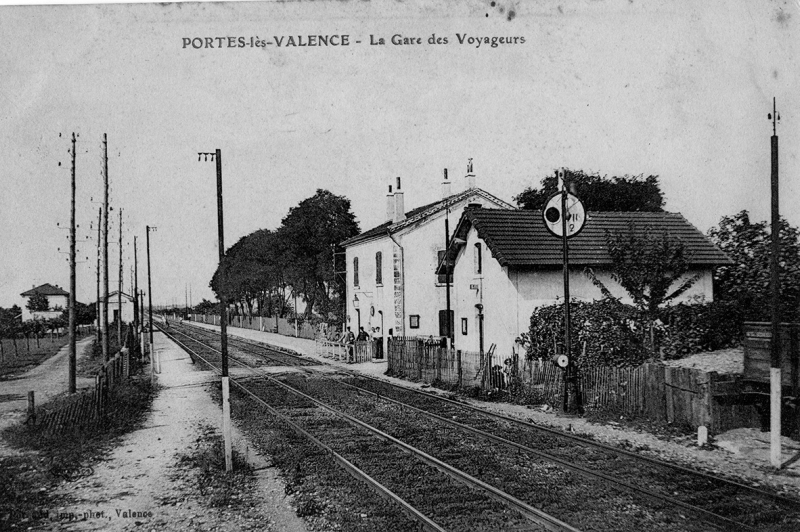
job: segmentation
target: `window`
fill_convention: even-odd
[[[382,285],[382,252],[378,251],[375,256],[376,276],[376,285]]]
[[[437,284],[445,284],[449,281],[451,285],[453,282],[452,263],[447,265],[447,274],[437,274]],[[444,260],[446,251],[444,250],[438,250],[437,253],[437,267]]]
[[[353,276],[354,286],[358,287],[359,285],[359,276],[358,261],[358,257],[354,257],[353,262]]]
[[[474,274],[482,274],[482,251],[480,242],[474,245]]]
[[[468,333],[468,318],[461,318],[461,331],[462,335],[467,335]]]
[[[411,329],[418,329],[420,325],[419,326],[420,316],[418,315],[410,315],[409,320],[409,325]]]

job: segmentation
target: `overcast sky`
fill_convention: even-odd
[[[78,236],[92,238],[79,246],[78,299],[95,301],[95,228],[101,190],[101,137],[108,133],[113,240],[117,240],[117,213],[124,208],[125,292],[129,292],[133,235],[139,236],[140,284],[144,282],[145,224],[159,227],[151,236],[154,303],[182,302],[188,284],[195,303],[214,296],[207,286],[217,262],[215,165],[198,161],[197,151],[223,150],[226,246],[256,229],[277,227],[290,208],[322,187],[349,198],[362,231],[383,222],[388,180],[402,175],[407,209],[438,198],[443,167],[449,169],[456,192],[462,188],[467,159],[473,158],[479,186],[507,201],[560,166],[611,175],[659,174],[669,211],[680,212],[703,233],[725,216],[747,208],[757,220],[769,219],[770,146],[772,97],[776,97],[780,115],[781,210],[792,223],[799,226],[800,92],[798,58],[799,0],[670,2],[613,1],[565,2],[452,1],[448,2],[352,2],[57,6],[0,7],[0,135],[2,198],[0,205],[0,307],[21,304],[20,292],[45,282],[68,287],[67,241],[69,216],[69,136],[77,132]],[[276,47],[275,36],[349,34],[350,47]],[[184,38],[229,36],[273,42],[265,47],[211,49],[183,48]],[[456,33],[470,37],[525,37],[499,46],[459,44]],[[396,34],[421,38],[424,44],[371,46],[370,35],[388,40]],[[117,246],[110,247],[112,289],[116,286]],[[449,44],[428,45],[433,33]]]

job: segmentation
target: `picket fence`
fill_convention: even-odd
[[[111,392],[121,381],[130,377],[131,371],[131,358],[128,349],[123,349],[103,365],[95,376],[95,383],[93,387],[86,391],[63,397],[53,404],[40,408],[30,415],[28,422],[42,428],[44,432],[52,434],[59,433],[69,429],[84,429],[100,422],[107,414],[111,399]]]
[[[705,426],[716,433],[733,428],[760,426],[761,418],[754,406],[724,399],[722,392],[729,384],[732,377],[690,368],[671,367],[657,362],[629,368],[602,367],[580,368],[578,386],[585,409],[619,414],[631,418],[639,418],[694,427]],[[485,393],[504,396],[513,401],[561,406],[564,386],[564,371],[549,360],[524,360],[452,349],[448,350],[435,340],[409,337],[390,338],[388,357],[388,370],[391,374],[452,389],[470,390],[479,389]]]

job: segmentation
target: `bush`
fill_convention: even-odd
[[[614,299],[605,299],[597,302],[578,302],[574,301],[570,303],[571,324],[571,339],[575,361],[580,366],[615,366],[619,367],[640,365],[652,355],[646,342],[648,329],[642,313],[630,305],[625,305]],[[564,341],[563,318],[563,303],[537,308],[531,316],[529,331],[519,339],[524,347],[528,358],[549,358],[554,356],[556,345],[563,346]]]
[[[700,352],[727,348],[741,344],[744,315],[742,309],[734,301],[715,301],[710,303],[694,304],[679,304],[660,309],[660,319],[664,324],[664,332],[660,345],[663,349],[664,359],[674,359]]]
[[[740,344],[743,315],[737,305],[731,302],[717,302],[694,304],[683,303],[659,309],[657,321],[651,321],[643,311],[613,299],[591,302],[570,302],[571,338],[574,359],[579,367],[606,366],[620,367],[637,366],[650,359],[679,358],[698,352],[731,347]],[[525,347],[527,358],[550,358],[564,342],[563,319],[563,303],[538,308],[531,315],[529,331],[517,340]]]

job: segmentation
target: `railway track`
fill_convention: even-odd
[[[484,411],[465,404],[394,385],[380,380],[351,373],[343,379],[316,377],[312,379],[296,375],[282,378],[282,383],[359,418],[420,447],[473,474],[496,483],[533,506],[549,506],[566,520],[584,527],[596,518],[615,526],[587,528],[616,530],[626,520],[625,528],[652,528],[654,518],[662,529],[703,530],[708,526],[694,527],[695,521],[672,521],[671,513],[688,514],[720,529],[800,530],[800,504],[796,501],[710,475],[700,473],[563,433]],[[565,494],[561,499],[585,501],[587,495],[574,492],[587,488],[594,498],[593,504],[615,509],[625,507],[625,511],[594,515],[582,508],[571,508],[561,500],[544,501],[531,496],[531,486],[538,486],[538,491],[559,491]],[[543,470],[552,478],[561,479],[556,485],[545,486],[538,477]],[[236,341],[236,349],[246,351],[256,348],[255,344]],[[458,432],[462,447],[455,447],[452,438],[438,435]],[[526,464],[537,464],[536,468],[519,468],[522,456]],[[471,465],[468,457],[478,457],[479,466]],[[409,434],[408,427],[425,428]],[[564,487],[577,486],[572,492]],[[516,460],[507,460],[510,452]],[[607,488],[615,488],[612,496]]]
[[[350,416],[345,415],[287,387],[270,377],[262,375],[260,379],[232,380],[232,384],[267,409],[285,424],[312,441],[355,477],[371,486],[382,496],[390,500],[425,530],[472,531],[484,530],[553,531],[577,531],[577,529],[469,476],[418,450]],[[218,371],[217,350],[195,340],[195,346],[189,346],[170,330],[161,330],[196,359]],[[237,364],[247,365],[242,358],[234,355],[230,360]],[[411,478],[416,480],[413,484],[407,481]]]

